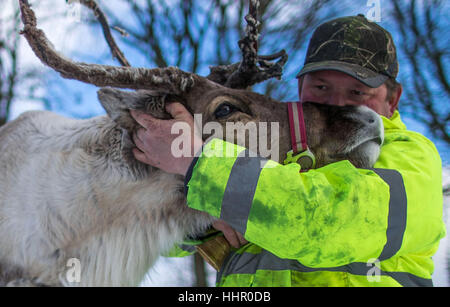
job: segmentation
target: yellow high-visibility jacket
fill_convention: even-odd
[[[408,131],[397,113],[391,119],[382,117],[385,131],[385,138],[379,158],[373,169],[357,169],[347,160],[299,174],[299,164],[281,165],[273,161],[258,157],[249,157],[245,148],[234,145],[234,157],[223,157],[227,143],[221,140],[213,139],[205,145],[202,153],[189,172],[187,178],[187,202],[189,207],[206,212],[227,222],[244,236],[250,243],[231,253],[218,274],[217,286],[432,286],[433,262],[431,258],[436,251],[440,240],[444,235],[441,161],[435,146],[428,139],[416,132]]]

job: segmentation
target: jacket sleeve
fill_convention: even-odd
[[[193,169],[187,184],[187,202],[190,207],[207,212],[226,221],[249,241],[258,245],[281,258],[294,259],[309,267],[334,267],[356,262],[366,262],[370,259],[387,259],[401,252],[417,252],[435,245],[443,235],[442,212],[442,195],[440,183],[440,161],[436,151],[429,146],[416,156],[424,155],[426,161],[420,161],[419,157],[411,157],[412,162],[405,162],[406,157],[399,156],[392,160],[383,156],[398,155],[404,150],[411,156],[411,142],[403,146],[394,146],[394,140],[380,157],[381,162],[373,169],[358,169],[346,160],[300,174],[298,164],[283,165],[252,155],[246,148],[215,139],[205,145],[204,149]],[[415,235],[423,230],[416,227],[425,227],[425,233],[418,239]],[[424,169],[425,165],[414,165],[429,162],[434,164]],[[420,188],[425,196],[415,191]],[[425,213],[427,221],[421,220]]]

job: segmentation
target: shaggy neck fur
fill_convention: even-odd
[[[4,157],[1,163],[9,164],[9,169],[0,180],[0,237],[1,283],[26,285],[121,286],[138,285],[159,254],[167,251],[190,234],[201,232],[212,222],[212,218],[206,214],[189,209],[185,204],[182,178],[137,164],[130,168],[123,156],[128,150],[122,143],[123,132],[108,117],[98,117],[87,120],[71,120],[46,112],[33,112],[13,123],[13,133],[2,133],[8,125],[0,130],[0,144],[5,144],[16,138],[22,139],[16,148],[0,146]],[[81,266],[80,281],[70,283],[67,278],[69,272],[68,261],[71,257],[78,259]]]

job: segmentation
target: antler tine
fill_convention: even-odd
[[[223,74],[232,70],[234,70],[227,79],[225,86],[233,88],[245,88],[252,85],[266,80],[275,77],[279,79],[282,74],[282,69],[287,60],[288,56],[284,50],[272,55],[266,56],[258,56],[258,41],[259,33],[258,28],[260,24],[258,14],[258,9],[260,5],[259,0],[249,0],[249,14],[244,17],[247,23],[246,32],[246,36],[238,42],[243,58],[236,71],[234,64],[228,67],[223,66],[218,70],[214,71],[215,68],[211,68],[212,75]],[[281,58],[275,63],[271,63],[268,61],[276,60],[274,59]],[[258,63],[260,67],[257,66]]]
[[[242,51],[243,55],[241,70],[245,70],[247,65],[250,70],[256,68],[256,64],[258,49],[258,43],[259,33],[258,28],[260,24],[258,16],[258,11],[260,4],[258,0],[249,0],[249,13],[244,17],[247,23],[246,30],[246,35],[243,39],[238,42],[239,46]]]
[[[43,31],[37,28],[37,24],[36,17],[27,0],[19,0],[20,4],[21,16],[24,27],[20,34],[24,34],[30,46],[38,58],[46,65],[59,72],[65,78],[74,79],[101,87],[106,86],[135,89],[157,89],[168,93],[179,94],[187,91],[193,87],[195,74],[185,72],[175,67],[147,69],[145,68],[123,67],[74,62],[57,53]]]
[[[244,17],[247,23],[246,30],[246,36],[237,43],[242,52],[242,60],[238,68],[228,79],[225,86],[233,88],[246,88],[250,78],[256,71],[256,62],[258,47],[258,27],[260,24],[258,20],[258,16],[259,0],[249,0],[249,13]]]

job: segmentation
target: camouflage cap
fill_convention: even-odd
[[[398,71],[398,65],[395,45],[389,32],[380,26],[373,22],[368,21],[362,14],[355,16],[343,17],[326,22],[318,27],[310,40],[304,66],[297,76],[297,78],[307,73],[322,70],[334,70],[343,72],[357,79],[370,87],[375,88],[383,84],[389,77],[396,78]]]

